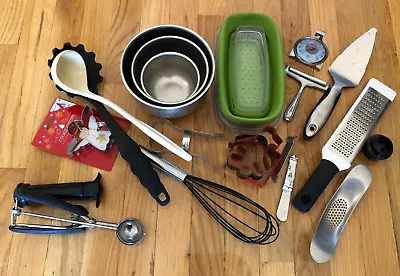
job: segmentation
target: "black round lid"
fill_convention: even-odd
[[[380,160],[384,160],[388,158],[392,155],[393,151],[393,144],[391,140],[387,137],[383,135],[377,134],[370,136],[363,147],[363,152],[366,157],[371,160],[375,161]]]

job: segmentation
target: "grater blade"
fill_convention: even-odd
[[[321,217],[313,238],[311,242],[310,251],[313,260],[318,263],[324,263],[330,260],[334,253],[341,234],[352,213],[360,200],[367,190],[372,180],[371,171],[365,165],[359,165],[353,168],[339,188],[330,200]]]
[[[395,96],[395,92],[389,89],[391,93],[383,93],[371,87],[371,85],[367,85],[366,89],[362,92],[326,144],[322,150],[322,158],[333,162],[338,167],[340,171],[348,169],[351,165],[352,162],[360,151],[366,139],[370,134],[378,122],[380,118]],[[370,82],[379,82],[372,78]]]

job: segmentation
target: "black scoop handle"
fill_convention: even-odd
[[[32,203],[45,205],[57,208],[63,209],[79,216],[87,216],[89,213],[86,208],[82,206],[69,203],[51,195],[41,193],[36,191],[26,190],[19,190],[15,189],[14,192],[14,200],[18,202],[18,201],[23,200],[28,201]]]
[[[32,234],[69,234],[82,232],[86,230],[85,228],[80,228],[60,229],[53,229],[47,228],[33,227],[15,226],[9,225],[9,230],[15,233]]]
[[[161,181],[157,173],[153,168],[149,159],[141,152],[140,147],[115,121],[104,105],[94,100],[90,100],[93,105],[110,130],[119,150],[122,158],[126,160],[130,166],[132,172],[137,176],[141,183],[149,192],[154,199],[162,206],[167,205],[170,201],[170,197],[165,187]]]
[[[308,212],[312,207],[322,193],[333,178],[339,171],[335,164],[328,160],[322,159],[319,165],[308,180],[301,190],[297,194],[293,202],[294,206],[298,209],[303,212]]]

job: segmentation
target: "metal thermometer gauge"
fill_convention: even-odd
[[[319,70],[321,69],[323,64],[328,56],[328,49],[325,43],[322,41],[325,34],[326,33],[320,30],[317,30],[315,37],[310,36],[306,36],[299,39],[295,42],[293,49],[290,56],[295,58],[304,64],[310,66]]]

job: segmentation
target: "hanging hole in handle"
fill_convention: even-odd
[[[315,124],[311,124],[309,127],[309,131],[313,132],[317,131],[317,126]]]
[[[170,197],[168,193],[168,192],[164,191],[166,192],[162,192],[155,198],[158,203],[162,206],[164,206],[168,205],[170,201]]]
[[[162,201],[165,201],[167,198],[165,194],[164,193],[160,193],[162,194],[159,194],[158,199]]]

